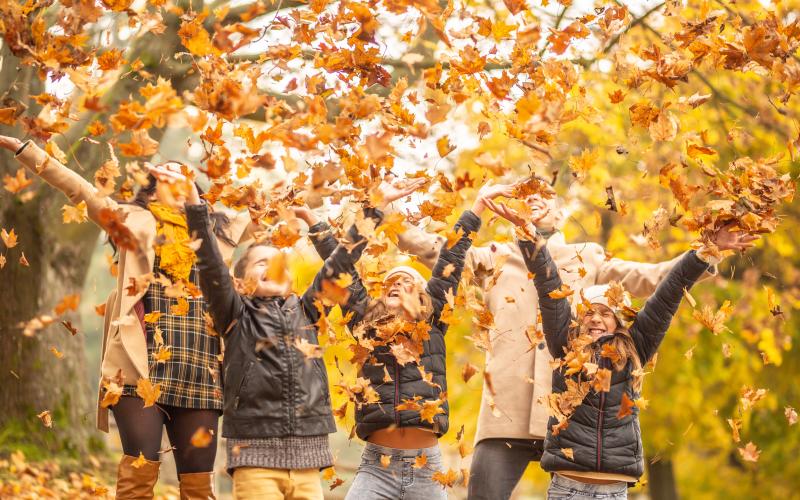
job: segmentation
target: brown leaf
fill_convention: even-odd
[[[190,440],[191,445],[197,448],[206,448],[212,444],[213,438],[213,431],[201,426],[196,429],[192,436]]]

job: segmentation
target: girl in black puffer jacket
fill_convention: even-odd
[[[481,191],[471,210],[463,212],[454,229],[458,237],[451,245],[443,245],[429,282],[411,267],[403,266],[393,268],[384,277],[381,296],[374,300],[370,299],[357,273],[352,272],[351,302],[356,302],[348,325],[358,341],[352,362],[360,367],[358,383],[350,390],[356,402],[356,435],[367,442],[358,471],[346,498],[350,500],[393,498],[429,500],[448,498],[444,488],[432,478],[441,468],[441,457],[437,439],[447,432],[449,425],[447,395],[445,334],[448,326],[446,315],[453,313],[447,301],[456,295],[466,254],[481,223],[480,214],[484,208],[484,198],[508,193],[495,192]],[[319,239],[314,245],[322,258],[327,258],[332,246]],[[361,244],[362,235],[350,244]]]
[[[552,390],[548,403],[551,413],[541,466],[553,475],[547,498],[627,498],[627,485],[638,481],[643,472],[643,453],[636,401],[640,395],[643,366],[652,359],[664,337],[683,296],[711,265],[711,258],[701,259],[695,251],[687,252],[664,279],[628,328],[619,313],[625,309],[631,311],[629,301],[619,286],[596,286],[576,292],[578,315],[574,317],[555,264],[542,241],[520,239],[519,245],[528,268],[533,275],[540,302],[543,328],[548,349],[557,362],[553,375]],[[753,244],[755,237],[741,232],[731,232],[731,226],[725,226],[712,235],[711,240],[721,250],[743,250]],[[524,234],[535,234],[535,228],[528,227],[508,206],[489,204],[490,208],[524,229]]]

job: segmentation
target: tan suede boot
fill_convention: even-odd
[[[160,462],[145,460],[145,463],[138,467],[132,465],[137,461],[137,457],[124,455],[119,463],[118,470],[116,490],[116,500],[152,500],[154,495],[153,491],[159,475]]]
[[[179,474],[180,500],[216,500],[213,490],[214,480],[214,472],[203,472],[201,473],[195,473]]]

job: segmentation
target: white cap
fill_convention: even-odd
[[[629,292],[625,291],[622,295],[623,297],[622,304],[611,305],[609,299],[606,295],[610,289],[610,285],[593,285],[582,290],[582,296],[589,304],[600,304],[610,308],[614,313],[621,324],[624,324],[621,314],[621,306],[631,307],[632,303]]]
[[[423,277],[421,273],[415,269],[409,266],[396,266],[389,271],[386,275],[383,280],[384,283],[388,282],[392,277],[398,274],[403,273],[411,276],[414,280],[420,287],[424,289],[427,284],[427,280]]]

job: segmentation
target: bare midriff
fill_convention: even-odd
[[[591,484],[598,484],[602,485],[607,484],[611,484],[621,482],[629,482],[633,483],[637,482],[637,479],[631,476],[620,474],[597,472],[560,471],[555,473],[557,474],[576,481]]]
[[[438,438],[432,431],[424,429],[411,427],[403,427],[399,428],[387,428],[374,431],[367,439],[368,442],[381,446],[399,449],[411,449],[432,447],[438,445]]]

